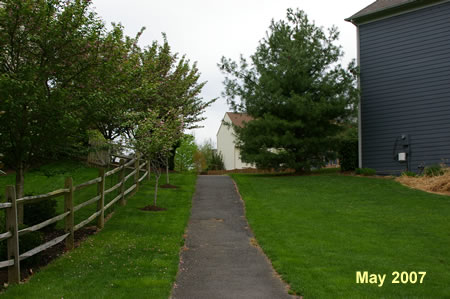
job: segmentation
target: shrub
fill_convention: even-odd
[[[344,135],[339,136],[338,149],[338,155],[341,168],[341,171],[351,171],[355,170],[358,166],[358,139],[357,130],[353,129],[349,129]]]
[[[80,168],[81,166],[79,162],[67,160],[62,162],[62,161],[46,163],[46,164],[39,167],[33,170],[42,173],[42,175],[49,177],[67,175],[68,173],[72,173],[76,170]]]
[[[411,171],[406,171],[401,174],[402,176],[415,177],[417,176],[417,174]]]
[[[205,162],[205,164],[200,171],[215,170],[223,170],[224,168],[223,156],[218,152],[214,148],[213,143],[214,142],[210,139],[203,144],[199,146],[198,151],[203,155]],[[198,166],[197,169],[198,171]]]
[[[375,175],[376,173],[375,169],[369,168],[357,168],[355,172],[355,173],[359,175],[370,176]]]
[[[46,199],[38,202],[26,204],[24,206],[24,224],[30,226],[37,224],[57,216],[56,208],[57,204],[56,199]],[[55,228],[56,222],[44,228],[50,230]],[[29,196],[32,194],[27,194],[24,196]]]
[[[201,151],[197,150],[194,154],[193,160],[194,164],[194,168],[197,173],[200,173],[206,170],[207,166],[207,164],[206,159],[204,155]]]
[[[28,251],[37,247],[42,244],[44,239],[43,237],[43,233],[39,231],[34,231],[36,232],[31,232],[26,234],[19,237],[19,250],[20,254],[22,254]],[[40,259],[39,254],[37,254],[21,262],[21,265],[25,267],[31,267],[36,264],[39,260]],[[18,229],[22,229],[28,227],[25,225],[20,225]]]
[[[22,254],[28,251],[37,247],[43,243],[43,232],[38,231],[27,233],[19,237],[19,253]],[[24,267],[33,267],[39,260],[39,253],[21,262]],[[2,241],[0,244],[0,260],[3,261],[7,259],[7,241]],[[6,232],[6,218],[5,211],[0,212],[0,233]],[[18,229],[21,230],[34,224],[32,224],[21,224]],[[24,214],[24,223],[26,220],[26,207],[34,204],[29,204],[24,206],[25,209]],[[39,223],[47,219],[43,219],[35,223],[35,224]],[[56,201],[50,200],[54,202],[56,208]]]
[[[425,176],[431,177],[443,175],[444,174],[444,170],[441,165],[435,164],[433,165],[432,165],[425,167],[424,172]]]
[[[218,151],[212,151],[212,154],[209,161],[208,160],[207,170],[224,170],[224,165],[223,158],[222,154],[217,152]]]
[[[26,234],[19,237],[19,254],[22,254],[28,251],[37,247],[43,243],[43,235],[40,231],[31,232]],[[31,267],[36,264],[39,260],[39,253],[21,262],[21,266],[27,267]],[[7,242],[3,240],[0,244],[0,260],[3,261],[7,259]],[[6,231],[4,221],[1,226],[1,231],[4,232]],[[23,229],[28,227],[25,225],[19,225],[19,230]]]

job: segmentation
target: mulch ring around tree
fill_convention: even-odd
[[[177,189],[179,187],[169,184],[163,184],[165,185],[161,185],[160,188]]]
[[[161,211],[165,211],[168,209],[160,207],[153,205],[149,205],[145,207],[140,209],[140,210],[147,211],[156,211],[154,212]]]
[[[66,252],[65,245],[66,243],[62,242],[57,244],[38,254],[37,262],[31,265],[24,266],[21,262],[21,280],[25,281],[29,280],[32,275],[37,272],[43,267],[47,265],[52,261],[60,256]],[[89,236],[94,234],[98,232],[97,227],[93,226],[82,228],[76,231],[74,235],[75,247],[78,247],[82,241],[83,241]],[[64,230],[52,230],[54,231],[45,232],[44,239],[43,243],[50,241],[55,238],[64,234]],[[0,269],[0,290],[6,287],[8,282],[8,268],[7,267]]]

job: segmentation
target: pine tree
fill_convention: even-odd
[[[343,54],[340,46],[334,45],[340,35],[334,26],[326,31],[311,22],[303,11],[288,9],[287,20],[272,21],[265,38],[261,40],[256,51],[251,57],[250,62],[241,56],[239,63],[223,57],[219,66],[227,76],[224,82],[225,88],[223,94],[234,111],[245,112],[255,119],[241,128],[235,127],[242,160],[249,163],[254,163],[260,168],[292,168],[299,172],[309,171],[313,167],[320,167],[335,150],[336,136],[345,126],[343,124],[354,119],[358,96],[356,81],[357,70],[353,61],[346,69],[338,63]]]

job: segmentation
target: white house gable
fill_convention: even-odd
[[[226,113],[223,119],[217,134],[217,148],[218,152],[222,154],[225,168],[227,170],[240,169],[253,167],[251,164],[243,163],[240,158],[240,154],[239,150],[235,147],[235,140],[234,131],[231,124],[240,125],[242,124],[242,119],[248,119],[248,116],[240,114],[234,113]],[[234,118],[232,119],[230,118],[230,114]]]

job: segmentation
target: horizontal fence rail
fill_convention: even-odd
[[[147,170],[141,178],[139,178],[138,182],[140,182],[145,179],[148,174],[148,172]]]
[[[126,195],[128,194],[136,188],[136,185],[134,185],[132,186],[123,193]]]
[[[99,177],[100,178],[96,178],[92,180],[85,182],[74,187],[74,190],[79,190],[87,187],[98,183],[101,182],[101,178]]]
[[[105,173],[105,176],[109,176],[114,174],[118,172],[124,168],[123,164],[122,166],[116,167],[116,168]]]
[[[0,203],[0,209],[10,208],[12,205],[11,203]]]
[[[16,200],[17,204],[21,204],[27,202],[27,203],[39,201],[45,199],[54,198],[52,197],[57,197],[64,194],[65,193],[69,192],[69,189],[59,189],[45,194],[33,196],[29,196],[21,198]]]
[[[67,212],[50,219],[43,222],[35,225],[18,231],[19,235],[19,236],[30,232],[36,231],[43,228],[47,226],[63,219],[68,215],[71,213],[69,212]]]
[[[61,242],[71,234],[69,233],[68,233],[64,235],[56,238],[39,246],[20,255],[20,261],[24,260],[49,248]]]
[[[100,196],[97,196],[89,200],[78,205],[73,208],[74,212],[78,211],[79,210],[84,207],[97,202],[100,198],[102,196],[98,195]]]
[[[135,170],[130,173],[125,177],[125,181],[127,181],[129,178],[137,173],[137,170]]]
[[[104,191],[105,195],[106,194],[110,193],[119,188],[122,184],[122,182],[119,182],[119,183],[112,187]]]
[[[106,210],[119,200],[121,199],[121,195],[119,195],[117,196],[104,207],[105,211]]]
[[[12,233],[8,231],[8,232],[0,234],[0,241],[6,240],[7,239],[11,237],[12,235]],[[2,268],[1,265],[0,268]]]
[[[126,205],[126,196],[130,197],[139,190],[139,183],[146,178],[150,179],[150,165],[149,161],[141,162],[139,155],[135,157],[129,157],[121,155],[111,155],[121,159],[119,164],[113,169],[105,172],[103,168],[99,169],[99,177],[80,184],[73,186],[73,178],[66,179],[64,188],[44,194],[32,196],[28,196],[17,199],[14,186],[7,186],[6,191],[6,196],[7,202],[0,203],[0,210],[5,209],[6,215],[6,232],[0,234],[0,241],[7,241],[7,260],[0,262],[0,268],[8,267],[8,282],[12,284],[20,282],[20,262],[49,248],[64,241],[66,249],[70,250],[74,248],[74,232],[80,229],[97,218],[97,227],[102,228],[104,225],[104,212],[118,202],[122,205]],[[64,212],[52,218],[31,226],[19,230],[18,205],[23,205],[56,197],[64,197]],[[19,254],[19,236],[36,231],[62,220],[64,220],[65,231],[64,234],[24,253]],[[75,192],[93,185],[97,185],[97,193],[94,197],[75,206],[74,203]],[[96,203],[97,207],[95,212],[84,220],[75,225],[74,220],[74,214],[81,209]],[[105,184],[106,178],[118,173],[118,180],[115,185],[105,190]],[[114,193],[112,192],[117,192],[115,197],[105,205],[105,195]],[[132,185],[126,189],[126,182],[133,177]],[[126,174],[126,169],[133,169],[130,173]],[[147,169],[143,168],[147,165]],[[138,177],[143,172],[142,176]]]

